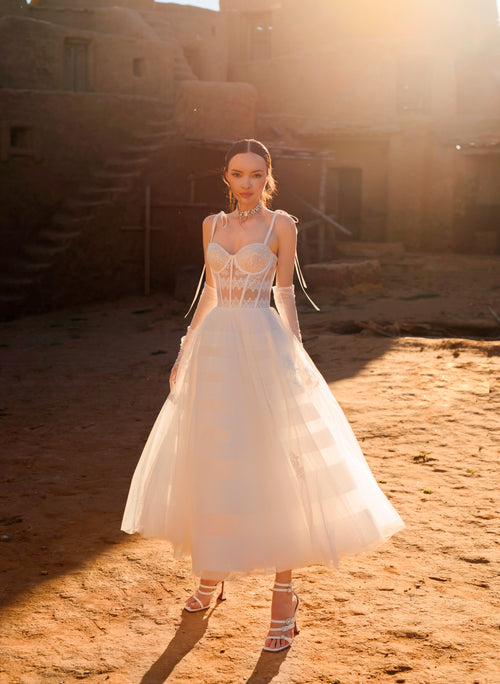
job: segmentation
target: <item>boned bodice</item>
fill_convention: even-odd
[[[277,260],[276,256],[266,243],[253,243],[245,245],[234,254],[229,253],[223,246],[216,242],[210,242],[207,251],[207,261],[213,273],[217,292],[218,306],[237,308],[246,308],[269,307],[270,303],[270,291],[274,277]]]

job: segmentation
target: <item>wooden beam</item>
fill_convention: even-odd
[[[179,202],[171,201],[155,201],[152,205],[152,209],[159,208],[183,208],[190,209],[188,208],[199,209],[206,209],[210,211],[214,211],[218,212],[221,209],[216,208],[214,204],[199,202],[192,203],[188,201],[187,202],[177,201]]]
[[[299,231],[304,231],[317,226],[322,223],[322,219],[321,218],[317,218],[307,222],[299,223],[298,226]]]
[[[211,213],[219,211],[213,204],[189,202],[158,202],[152,203],[152,196],[151,185],[146,185],[145,190],[144,219],[144,225],[127,225],[121,226],[121,230],[130,231],[144,231],[144,252],[143,256],[144,270],[144,284],[143,282],[144,295],[150,295],[151,289],[151,268],[152,236],[152,232],[163,232],[171,230],[170,226],[156,226],[152,225],[152,213],[154,208],[185,209],[204,209]],[[193,178],[190,196],[194,198],[194,180]]]
[[[287,186],[280,182],[280,187],[286,187],[287,192],[294,197],[305,206],[311,210],[314,214],[320,217],[327,223],[335,227],[342,232],[348,235],[352,235],[351,231],[336,221],[326,214],[321,211],[313,205],[308,202],[302,197],[293,191]]]
[[[319,211],[325,214],[326,208],[326,191],[328,167],[326,160],[322,160],[320,167],[320,179],[319,184],[318,207]],[[318,232],[317,257],[318,262],[323,262],[325,255],[325,231],[326,227],[324,221],[319,225]]]
[[[144,245],[144,293],[146,296],[150,294],[151,268],[151,186],[147,185],[145,189],[145,206]]]
[[[132,231],[144,231],[145,229],[144,225],[137,226],[133,226],[131,225],[129,226],[123,226],[122,225],[121,230]],[[151,232],[163,231],[167,231],[171,229],[170,228],[165,226],[151,226],[150,229]]]

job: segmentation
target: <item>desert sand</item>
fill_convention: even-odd
[[[113,684],[198,683],[202,684],[267,683],[283,684],[393,682],[413,684],[490,684],[499,683],[499,544],[500,330],[490,310],[500,313],[500,258],[409,255],[382,265],[383,287],[343,292],[312,292],[322,309],[318,314],[300,300],[300,314],[305,344],[350,420],[377,480],[408,526],[377,551],[343,559],[338,569],[315,567],[297,569],[293,581],[302,601],[298,616],[300,632],[289,651],[274,655],[261,650],[269,624],[271,576],[246,576],[227,583],[228,600],[198,614],[183,614],[182,605],[195,587],[188,559],[174,560],[168,542],[124,535],[119,528],[130,478],[150,428],[168,392],[168,374],[185,326],[185,305],[163,295],[125,299],[40,315],[1,324],[2,389],[1,414],[0,562],[2,614],[0,626],[0,684],[69,684],[78,681]],[[427,336],[391,336],[401,322],[426,323]],[[354,332],[353,323],[371,321],[389,333]],[[453,330],[453,336],[444,338],[441,331]]]

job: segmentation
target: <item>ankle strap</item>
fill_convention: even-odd
[[[197,591],[199,594],[206,595],[212,595],[217,586],[217,584],[213,585],[208,585],[201,583],[200,583],[198,588]],[[203,589],[207,589],[210,591],[203,591]]]
[[[292,592],[293,590],[293,585],[290,581],[290,583],[283,583],[275,582],[274,587],[273,585],[272,591],[281,592]]]

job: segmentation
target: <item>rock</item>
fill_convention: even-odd
[[[335,261],[311,264],[307,265],[303,268],[307,284],[316,287],[326,286],[331,286],[343,289],[365,284],[370,285],[381,285],[381,273],[380,262],[377,260],[364,260],[362,261]]]
[[[349,257],[382,259],[387,258],[397,258],[401,256],[405,253],[405,249],[403,243],[397,242],[388,242],[384,243],[374,242],[356,242],[339,240],[336,244],[336,249],[339,255]]]

